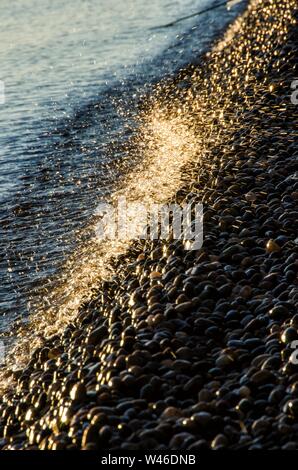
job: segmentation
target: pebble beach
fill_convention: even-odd
[[[143,105],[143,119],[156,108],[173,123],[178,117],[195,137],[197,144],[181,169],[181,183],[170,201],[182,204],[192,199],[204,206],[204,243],[200,250],[187,250],[183,240],[139,240],[113,260],[113,277],[99,283],[90,300],[83,302],[75,319],[68,324],[61,333],[50,337],[34,351],[25,367],[12,372],[12,385],[0,400],[0,449],[5,450],[190,450],[298,450],[298,369],[293,342],[298,341],[297,222],[298,180],[297,174],[298,138],[298,105],[291,101],[291,84],[297,77],[298,6],[296,0],[251,0],[245,10],[197,64],[181,71],[175,79],[160,84]]]

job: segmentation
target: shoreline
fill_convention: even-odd
[[[296,155],[294,125],[297,108],[290,101],[290,81],[294,80],[298,46],[294,41],[296,27],[292,15],[298,11],[294,1],[272,3],[268,0],[264,9],[257,0],[236,22],[237,27],[229,41],[229,28],[225,39],[206,56],[204,64],[184,75],[185,88],[158,89],[153,102],[166,118],[187,126],[196,142],[194,150],[178,169],[182,176],[174,201],[181,203],[191,194],[204,205],[204,246],[197,252],[186,251],[182,242],[159,241],[139,243],[119,258],[113,280],[103,283],[91,302],[83,306],[77,319],[65,329],[64,334],[47,340],[45,345],[34,352],[28,367],[15,374],[17,388],[6,393],[1,404],[2,449],[107,449],[111,450],[168,449],[190,450],[213,449],[296,448],[298,369],[289,361],[291,341],[297,338],[298,320],[295,316],[297,252],[295,229],[295,203],[297,199],[297,184],[293,176]],[[182,152],[194,143],[178,128],[185,140],[178,149]]]
[[[93,223],[95,206],[89,207],[88,199],[98,196],[101,192],[106,194],[105,198],[112,194],[119,179],[123,179],[126,173],[133,170],[132,152],[125,148],[127,142],[136,131],[134,125],[138,126],[138,119],[132,116],[138,116],[138,107],[158,84],[170,81],[170,77],[175,76],[191,62],[190,57],[201,57],[239,13],[240,8],[235,7],[222,18],[214,18],[205,38],[203,25],[197,25],[194,30],[186,28],[182,42],[185,53],[178,59],[178,43],[174,42],[170,48],[148,62],[146,77],[129,75],[126,83],[114,82],[101,91],[99,100],[90,103],[88,107],[78,108],[69,122],[60,121],[57,126],[59,145],[50,152],[46,150],[48,165],[46,184],[38,169],[32,176],[37,185],[30,195],[25,186],[21,188],[13,206],[2,212],[6,227],[2,232],[3,238],[2,249],[3,253],[12,233],[20,229],[23,234],[10,249],[19,255],[13,259],[17,264],[25,256],[27,264],[23,262],[22,280],[18,279],[17,285],[12,280],[11,275],[4,266],[2,293],[2,302],[5,306],[0,327],[5,346],[7,356],[12,356],[12,362],[8,358],[6,370],[21,368],[27,363],[31,352],[50,336],[44,332],[54,325],[55,318],[59,318],[59,333],[75,317],[80,299],[74,299],[81,286],[73,285],[73,271],[78,271],[83,256],[86,265],[91,264],[94,272],[83,293],[87,298],[92,289],[93,279],[97,277],[96,261],[90,255],[96,248],[85,243],[93,234]],[[89,168],[94,178],[90,189],[86,183],[86,177],[82,174],[83,182],[79,194],[73,196],[78,208],[76,215],[57,218],[57,226],[65,225],[64,233],[63,254],[55,242],[51,243],[47,236],[43,236],[40,229],[33,230],[32,236],[41,242],[38,257],[36,247],[33,242],[30,253],[26,252],[27,240],[26,231],[32,232],[35,213],[41,218],[41,227],[48,222],[46,212],[61,214],[58,206],[63,186],[59,187],[56,177],[52,179],[48,173],[50,167],[55,164],[55,152],[61,152],[62,141],[67,139],[66,148],[62,147],[64,166],[71,165],[73,140],[68,141],[67,135],[75,136],[82,131],[82,121],[92,119],[105,120],[105,108],[112,99],[112,105],[107,107],[109,113],[113,107],[115,113],[116,123],[102,133],[106,136],[127,124],[134,122],[133,128],[123,139],[121,135],[111,142],[105,151],[106,159],[113,158],[113,154],[121,155],[120,159],[116,157],[113,163],[107,163],[100,178],[93,173],[91,160],[83,172]],[[31,275],[33,271],[37,272],[31,262],[31,252],[34,264],[53,250],[55,245],[58,253],[50,255],[40,271],[41,275]],[[34,192],[39,191],[47,192],[54,190],[54,196],[48,208],[47,201],[35,199]],[[26,330],[27,320],[31,324],[33,318],[34,332],[30,331],[29,348],[24,345],[22,338],[29,336]],[[76,236],[67,235],[68,227],[72,219],[78,220],[74,231],[81,227]],[[69,211],[71,204],[65,195],[62,199],[63,210]],[[15,351],[18,345],[13,342],[17,336],[20,340],[22,352],[15,355]],[[6,387],[7,380],[0,371],[0,390]],[[23,295],[17,296],[11,294],[14,285]],[[48,318],[41,327],[35,328],[40,318]],[[30,188],[29,180],[26,176],[26,186]],[[27,214],[26,204],[32,206]],[[5,298],[10,298],[11,302],[6,305]],[[95,111],[102,104],[102,112]],[[75,164],[71,174],[75,175]],[[116,117],[121,114],[120,123]],[[22,269],[16,265],[13,270]],[[193,52],[193,47],[198,48],[197,52]],[[25,218],[21,215],[25,210]],[[168,66],[164,69],[166,62]]]

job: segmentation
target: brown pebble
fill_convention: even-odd
[[[252,375],[251,379],[254,384],[258,385],[275,382],[275,377],[273,373],[265,369],[263,370],[261,370]]]
[[[182,417],[182,411],[179,409],[175,407],[168,407],[163,411],[162,416],[164,418],[178,418]]]
[[[266,251],[269,253],[278,252],[282,249],[280,247],[274,240],[271,239],[267,242],[266,247]]]
[[[152,271],[149,276],[151,280],[152,279],[157,279],[161,277],[163,275],[160,272],[156,271]]]

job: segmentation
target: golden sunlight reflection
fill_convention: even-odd
[[[214,172],[215,166],[210,149],[222,141],[225,145],[245,121],[247,111],[254,108],[256,96],[262,100],[264,89],[269,89],[266,74],[262,80],[255,80],[255,71],[262,68],[266,69],[266,65],[273,53],[270,35],[266,39],[267,55],[262,54],[262,61],[255,58],[255,39],[247,42],[244,56],[241,38],[237,41],[237,31],[243,27],[243,21],[240,17],[229,29],[223,40],[216,45],[210,56],[211,60],[205,76],[200,76],[201,68],[197,66],[191,77],[189,87],[182,91],[173,84],[161,84],[149,104],[148,109],[139,115],[139,127],[133,138],[133,148],[128,144],[125,157],[131,169],[122,180],[110,200],[115,201],[121,196],[125,196],[127,202],[138,202],[149,206],[154,203],[161,204],[168,202],[183,185],[192,170],[189,163],[196,162],[196,172],[199,173],[200,166],[203,161],[205,171]],[[8,360],[8,368],[20,368],[28,358],[29,351],[41,344],[44,339],[54,334],[60,334],[68,323],[74,320],[83,302],[88,301],[95,292],[100,280],[110,278],[113,273],[112,262],[115,257],[126,252],[129,246],[129,240],[106,240],[99,242],[95,235],[96,220],[86,231],[85,244],[80,246],[68,260],[57,282],[49,283],[44,287],[38,304],[32,306],[32,313],[27,325],[21,325],[16,333],[20,336],[11,350]],[[275,42],[285,42],[287,32],[281,18],[277,25]],[[223,146],[223,150],[218,153],[218,168],[226,164],[228,157],[228,148]],[[255,5],[259,4],[262,0],[253,0],[244,15],[256,15]],[[263,11],[264,18],[271,24],[270,9]],[[231,39],[235,33],[236,48],[230,47]],[[241,105],[235,108],[234,94]],[[236,72],[229,73],[231,61]],[[285,58],[281,58],[277,67],[281,67]],[[252,73],[251,60],[256,64]],[[257,130],[249,128],[252,136]],[[214,186],[218,176],[214,174]],[[241,80],[241,73],[246,78]],[[187,172],[182,171],[187,165]],[[225,51],[221,58],[221,50]]]
[[[47,338],[62,331],[65,326],[75,318],[82,303],[91,298],[97,285],[100,280],[109,278],[113,272],[111,268],[112,258],[125,252],[129,245],[129,240],[116,239],[100,241],[95,237],[95,225],[88,228],[88,232],[94,235],[69,258],[57,283],[47,285],[43,288],[41,301],[32,307],[33,312],[27,325],[19,325],[18,338],[8,358],[11,369],[19,369],[26,361],[30,352],[40,345]],[[181,180],[181,171],[184,165],[194,157],[197,151],[197,141],[181,110],[172,108],[171,111],[163,109],[157,103],[146,116],[142,117],[137,137],[137,145],[140,154],[138,159],[139,163],[123,180],[111,198],[114,202],[121,196],[125,196],[127,202],[139,202],[148,207],[152,204],[165,204],[180,186]],[[5,383],[10,382],[6,377]]]

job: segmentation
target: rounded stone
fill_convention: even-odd
[[[85,400],[86,398],[86,389],[85,385],[81,382],[79,382],[72,386],[70,393],[70,397],[73,401],[77,401],[80,402]]]

